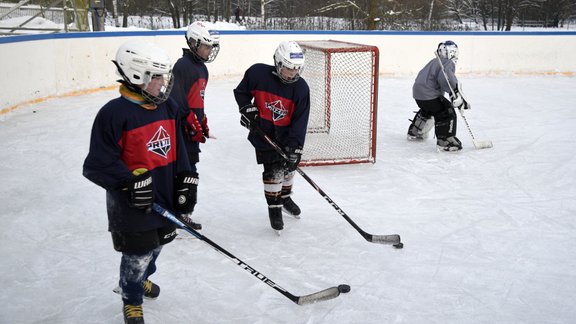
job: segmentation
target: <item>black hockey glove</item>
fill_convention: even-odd
[[[302,152],[302,148],[295,148],[285,147],[285,152],[288,158],[285,165],[286,169],[290,172],[295,171],[301,159]]]
[[[154,192],[153,187],[152,176],[150,172],[147,171],[137,176],[126,182],[127,189],[129,193],[129,205],[132,207],[142,209],[147,209],[153,204],[154,200]]]
[[[199,182],[198,175],[196,172],[190,172],[189,171],[178,174],[176,181],[175,199],[176,209],[179,213],[186,214],[192,213],[197,202],[197,186]]]
[[[250,130],[252,130],[259,117],[259,112],[257,107],[256,106],[252,104],[247,104],[249,105],[244,106],[239,109],[241,114],[240,124]]]

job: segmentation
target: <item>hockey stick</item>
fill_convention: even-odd
[[[156,203],[154,203],[152,207],[156,212],[165,217],[192,235],[203,241],[230,259],[258,279],[274,289],[298,305],[303,305],[336,298],[342,293],[348,293],[350,290],[350,285],[342,284],[336,287],[332,287],[318,292],[303,296],[295,296],[258,271],[253,268],[214,242],[190,227],[188,225],[166,209]]]
[[[320,187],[302,170],[298,167],[296,167],[296,171],[326,200],[332,207],[336,209],[338,213],[364,237],[368,241],[373,243],[390,244],[397,248],[403,248],[403,244],[399,235],[398,234],[384,235],[376,235],[370,234],[361,229]],[[257,125],[253,129],[268,142],[284,159],[288,161],[288,157],[284,151]]]
[[[492,148],[493,146],[492,142],[488,140],[484,141],[477,141],[464,114],[464,113],[461,109],[457,109],[459,112],[467,128],[472,139],[474,145],[476,149],[479,149]],[[450,89],[451,95],[454,99],[455,97],[455,93],[450,83],[448,78],[441,60],[437,52],[435,50],[435,55],[440,65],[442,73]]]

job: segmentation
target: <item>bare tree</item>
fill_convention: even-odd
[[[354,29],[429,30],[456,30],[474,28],[489,30],[511,30],[514,24],[522,24],[526,21],[538,21],[544,26],[559,26],[576,15],[576,0],[570,0],[281,0],[169,0],[165,1],[147,0],[112,0],[112,9],[113,17],[122,16],[122,26],[126,26],[128,16],[139,15],[167,15],[171,17],[173,28],[180,28],[197,19],[206,19],[213,22],[218,20],[229,21],[232,16],[232,9],[237,6],[241,8],[243,15],[242,19],[248,28],[277,29]],[[36,0],[47,5],[55,0]]]
[[[179,1],[171,0],[167,0],[167,2],[170,14],[172,18],[173,27],[176,28],[181,28],[180,21],[180,5]]]
[[[115,24],[115,27],[120,27],[119,17],[118,12],[118,1],[116,0],[112,0],[112,14],[113,20]]]
[[[266,23],[267,17],[266,12],[267,14],[266,7],[266,6],[274,2],[276,0],[260,0],[260,7],[262,24],[263,28],[266,28]]]

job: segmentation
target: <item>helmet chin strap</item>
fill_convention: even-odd
[[[116,66],[119,73],[122,77],[122,79],[117,81],[125,86],[131,91],[141,95],[143,94],[143,90],[142,88],[135,85],[128,81],[129,80],[128,78],[119,65],[115,60],[111,60]]]
[[[300,77],[300,75],[299,74],[294,77],[293,79],[289,80],[286,79],[281,76],[280,73],[275,70],[271,72],[273,73],[272,74],[276,76],[280,79],[282,83],[289,84],[296,82]]]

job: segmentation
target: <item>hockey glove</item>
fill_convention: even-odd
[[[455,90],[454,88],[454,96],[451,96],[452,103],[452,107],[456,109],[462,109],[467,110],[471,108],[469,104],[465,99],[463,95],[459,90],[457,87]]]
[[[191,172],[187,171],[178,174],[176,181],[175,200],[176,210],[182,214],[187,214],[192,213],[197,202],[197,186],[199,182],[198,175],[196,172]]]
[[[295,171],[301,159],[302,152],[302,148],[295,148],[285,147],[285,152],[288,158],[285,165],[286,169],[290,172]]]
[[[259,117],[259,112],[257,107],[256,106],[252,104],[247,104],[249,105],[244,106],[239,109],[241,114],[240,124],[250,130],[252,130]]]
[[[126,182],[127,189],[129,193],[129,205],[132,207],[142,209],[147,209],[153,204],[154,200],[154,192],[153,187],[152,176],[150,172],[146,171],[138,175]]]
[[[187,135],[188,135],[190,140],[196,142],[205,143],[206,139],[204,133],[203,127],[202,126],[199,122],[195,113],[191,111],[186,119],[187,122],[185,127]]]
[[[207,120],[207,116],[205,114],[201,124],[203,134],[205,138],[210,138],[209,133],[209,129]]]

